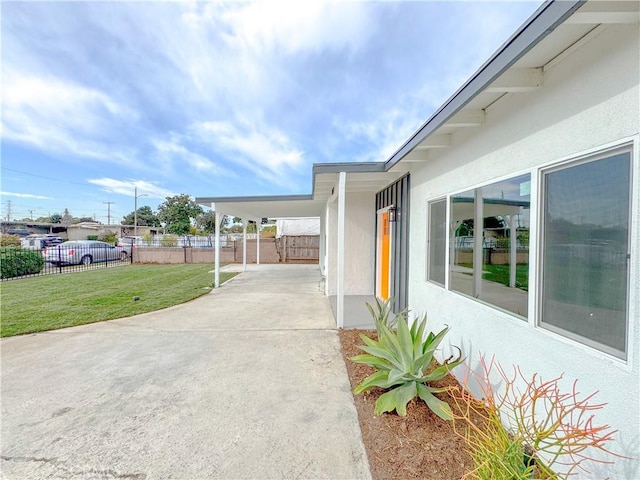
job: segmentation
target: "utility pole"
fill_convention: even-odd
[[[11,200],[7,200],[7,220],[8,222],[11,221]]]
[[[33,210],[29,210],[30,214],[30,218],[33,222]]]
[[[108,206],[108,225],[110,225],[111,216],[110,211],[110,205],[116,202],[112,202],[106,201],[108,202],[103,202],[103,204],[107,204]]]

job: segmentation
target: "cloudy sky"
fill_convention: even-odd
[[[45,216],[68,208],[73,216],[91,216],[106,223],[108,207],[114,224],[134,209],[134,187],[138,186],[139,204],[154,208],[168,195],[226,196],[310,193],[312,163],[386,160],[536,9],[540,2],[521,1],[415,2],[264,1],[256,2],[1,2],[2,116],[1,216],[15,218]]]

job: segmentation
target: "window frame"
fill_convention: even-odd
[[[539,198],[532,189],[530,192],[530,222],[529,227],[531,233],[528,258],[529,269],[528,278],[529,289],[527,291],[527,315],[522,315],[503,307],[460,291],[452,289],[451,280],[451,199],[457,195],[467,192],[473,192],[477,203],[476,192],[486,187],[497,184],[523,176],[528,175],[532,188],[535,184],[536,174],[539,168],[526,169],[502,175],[487,181],[454,191],[446,195],[447,223],[447,234],[446,267],[445,276],[446,284],[445,289],[450,292],[459,295],[508,315],[512,319],[520,323],[531,324],[534,313],[531,307],[531,299],[538,285],[534,283],[536,278],[535,265],[532,261],[537,249],[534,243],[537,226],[535,216],[539,203]],[[483,201],[482,192],[480,192],[480,201]]]
[[[634,146],[632,142],[619,145],[578,156],[537,168],[537,175],[538,184],[536,205],[537,215],[537,243],[535,265],[536,274],[535,311],[535,328],[552,333],[570,341],[590,348],[619,360],[627,361],[629,357],[630,343],[630,315],[632,297],[631,284],[631,257],[633,249],[632,234],[634,199],[633,185],[634,177]],[[545,233],[544,229],[546,200],[545,192],[546,188],[546,177],[550,174],[609,158],[624,153],[629,154],[629,180],[628,184],[629,200],[627,215],[628,232],[626,260],[627,264],[626,281],[626,303],[624,351],[621,351],[597,341],[562,328],[542,321],[544,296],[544,261]]]
[[[428,283],[447,289],[448,281],[449,242],[449,231],[448,227],[449,221],[449,195],[444,195],[446,196],[437,197],[427,201],[427,216],[426,251],[426,265],[425,278]],[[432,206],[440,202],[444,202],[444,219],[445,223],[444,236],[444,283],[439,282],[430,278],[431,258],[431,228]]]

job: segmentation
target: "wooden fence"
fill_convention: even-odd
[[[282,263],[315,263],[319,261],[319,246],[320,238],[317,234],[313,236],[282,236],[276,240],[276,248]]]

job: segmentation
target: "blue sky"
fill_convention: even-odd
[[[2,53],[2,125],[1,216],[6,219],[9,200],[12,218],[37,217],[68,209],[73,216],[92,216],[106,224],[109,201],[113,224],[134,209],[134,187],[138,186],[139,204],[156,208],[168,195],[221,196],[311,193],[311,164],[327,162],[385,161],[535,10],[541,2],[510,1],[496,2],[329,2],[275,1],[253,2],[5,2],[1,3]]]

